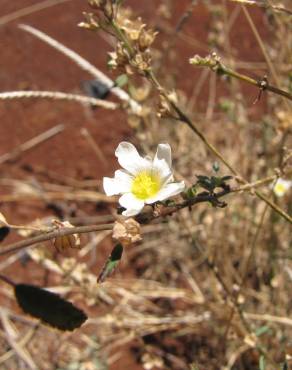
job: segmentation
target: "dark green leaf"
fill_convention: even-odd
[[[86,313],[76,307],[70,302],[65,300],[58,295],[41,288],[37,286],[25,284],[16,284],[14,290],[17,301],[19,305],[25,313],[29,314],[34,317],[39,319],[44,323],[61,330],[67,330],[71,331],[81,326],[87,319]]]
[[[122,256],[123,251],[123,247],[121,244],[117,244],[113,249],[108,259],[102,269],[98,277],[97,282],[100,283],[104,281],[107,277],[111,275],[117,266]]]
[[[92,81],[87,81],[83,82],[82,86],[86,93],[88,95],[95,98],[100,99],[106,99],[108,96],[110,92],[110,88],[107,86],[102,82],[98,80],[90,80]]]
[[[215,162],[212,167],[213,167],[214,172],[218,173],[217,172],[219,171],[220,167],[218,162]]]
[[[1,242],[7,237],[10,232],[10,228],[6,226],[2,226],[1,228],[0,226],[0,242]]]
[[[220,179],[223,181],[227,181],[232,179],[234,177],[230,176],[224,176]]]
[[[197,179],[200,181],[202,181],[209,180],[208,176],[202,175],[196,175]]]

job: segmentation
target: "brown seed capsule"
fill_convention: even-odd
[[[122,245],[126,247],[142,240],[140,224],[132,218],[127,219],[119,221],[116,221],[114,226],[113,229],[113,235],[112,233],[113,239],[114,239],[121,243]]]
[[[80,239],[78,235],[79,234],[72,234],[70,235],[65,235],[57,237],[53,240],[53,243],[56,249],[60,252],[62,252],[67,249],[72,248],[76,248],[80,249]],[[67,221],[62,222],[58,220],[54,220],[53,222],[56,227],[57,225],[57,229],[68,228],[73,228],[74,226]]]

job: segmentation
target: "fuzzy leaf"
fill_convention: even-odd
[[[113,249],[108,259],[102,269],[101,272],[98,277],[97,282],[100,283],[104,281],[107,277],[111,275],[117,266],[122,256],[123,251],[123,247],[121,244],[117,244]]]
[[[15,296],[19,305],[25,313],[39,319],[44,323],[61,330],[67,330],[71,331],[81,326],[87,319],[86,313],[76,307],[70,302],[65,300],[58,295],[41,288],[37,286],[25,284],[16,284],[14,288]]]

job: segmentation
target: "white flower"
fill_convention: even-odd
[[[281,178],[279,178],[276,183],[273,187],[273,190],[276,196],[280,197],[284,196],[287,191],[292,187],[292,181],[285,180]]]
[[[122,194],[119,200],[120,205],[126,209],[122,214],[126,216],[132,216],[136,215],[141,211],[145,204],[150,204],[167,199],[178,194],[184,190],[185,186],[183,181],[177,183],[173,182],[173,177],[171,169],[171,149],[169,144],[158,144],[156,155],[153,160],[148,157],[144,158],[139,155],[134,145],[128,142],[121,142],[116,149],[115,154],[123,170],[119,170],[115,171],[115,178],[104,177],[103,182],[104,191],[109,196]]]

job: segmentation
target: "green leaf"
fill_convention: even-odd
[[[128,78],[127,74],[123,74],[119,76],[118,76],[116,80],[115,81],[115,86],[120,87],[122,87],[128,83]]]
[[[105,279],[111,275],[117,266],[122,256],[123,251],[123,247],[121,244],[117,244],[113,249],[108,259],[102,269],[97,279],[97,282],[100,283],[104,281]]]
[[[255,335],[258,337],[264,334],[265,334],[270,331],[270,330],[269,326],[265,326],[267,325],[263,326],[256,330]]]
[[[221,178],[223,182],[226,181],[230,180],[234,177],[232,176],[224,176]]]
[[[58,295],[41,288],[37,286],[25,284],[15,284],[14,291],[17,302],[24,312],[34,317],[39,319],[44,323],[61,330],[67,330],[71,331],[81,326],[87,319],[86,313],[76,307],[70,302],[65,300]]]
[[[212,167],[213,167],[214,172],[217,172],[215,173],[219,172],[220,168],[220,166],[218,162],[215,162]]]
[[[265,370],[266,368],[266,364],[264,356],[260,356],[259,363],[259,370]]]

